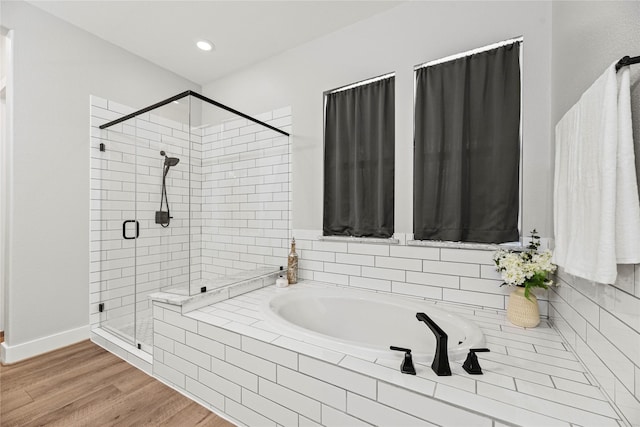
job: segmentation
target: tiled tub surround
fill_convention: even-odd
[[[321,230],[293,230],[299,257],[299,277],[306,279],[377,291],[381,291],[498,309],[506,309],[511,288],[499,285],[503,284],[492,258],[497,245],[456,244],[458,248],[446,243],[412,241],[412,234],[395,233],[393,242],[376,239],[376,243],[369,243],[367,239],[323,239]],[[548,316],[548,300],[546,291],[536,290],[542,318]]]
[[[365,360],[290,338],[263,320],[259,307],[262,301],[281,290],[270,286],[181,315],[179,306],[154,301],[154,375],[216,412],[224,414],[242,425],[258,426],[411,425],[434,425],[497,426],[501,425],[564,426],[576,425],[613,426],[625,425],[593,379],[556,331],[544,321],[538,328],[529,331],[507,324],[502,310],[482,308],[425,300],[424,305],[434,304],[474,321],[482,328],[491,352],[478,356],[485,375],[472,376],[463,371],[459,362],[451,364],[453,377],[437,377],[428,365],[416,363],[417,376],[410,376],[399,373],[400,360]],[[294,286],[333,286],[304,281]],[[431,334],[425,327],[425,339],[430,339]]]
[[[230,275],[279,264],[286,258],[288,243],[287,231],[290,220],[290,140],[280,134],[243,119],[228,121],[221,125],[197,128],[149,113],[102,131],[97,126],[132,112],[131,108],[92,95],[91,100],[91,255],[90,302],[92,327],[111,326],[121,333],[132,335],[135,310],[138,315],[137,323],[138,341],[144,341],[144,314],[150,310],[149,294],[162,290],[184,294],[199,292],[201,286],[226,286]],[[180,158],[180,163],[171,169],[167,177],[167,188],[173,220],[167,229],[154,224],[154,215],[160,204],[162,165],[161,149],[171,156]],[[261,114],[258,119],[290,131],[291,117],[289,107]],[[122,239],[122,221],[137,216],[142,230],[137,240]],[[98,151],[99,143],[106,143],[106,152]],[[105,309],[101,314],[98,310],[98,302],[103,302]]]
[[[609,285],[590,282],[570,275],[560,269],[557,274],[560,285],[550,293],[550,317],[556,327],[590,370],[605,392],[616,404],[625,417],[635,426],[640,426],[640,265],[619,265],[617,282],[613,285]]]

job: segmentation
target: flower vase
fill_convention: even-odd
[[[537,326],[540,322],[540,317],[538,304],[536,296],[531,292],[528,300],[524,295],[525,291],[525,287],[516,287],[511,293],[509,298],[507,310],[507,319],[514,325],[527,328],[532,328]]]

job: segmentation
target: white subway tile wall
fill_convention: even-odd
[[[617,282],[612,285],[596,283],[572,276],[560,269],[556,274],[560,286],[553,289],[550,293],[550,319],[582,360],[590,369],[597,382],[615,403],[630,423],[635,426],[640,425],[640,270],[637,265],[619,265]]]
[[[267,130],[245,119],[238,119],[219,125],[205,128],[203,139],[203,165],[202,204],[203,208],[202,249],[202,260],[203,278],[211,279],[261,267],[282,265],[286,259],[291,218],[291,170],[290,166],[291,148],[288,137],[271,130]],[[291,116],[289,107],[260,115],[261,120],[287,131],[291,130]]]
[[[219,278],[245,271],[281,265],[286,258],[291,220],[290,149],[289,138],[245,119],[228,121],[220,125],[189,128],[189,116],[173,121],[150,112],[101,131],[98,126],[133,111],[133,109],[99,97],[91,96],[91,259],[90,295],[92,327],[105,326],[128,338],[134,336],[134,319],[138,341],[152,344],[149,294],[160,291],[188,294],[198,293],[201,286],[215,287]],[[172,220],[168,228],[155,224],[155,213],[160,207],[163,161],[161,150],[171,157],[181,159],[167,174],[167,190]],[[291,124],[290,107],[259,115],[263,120],[290,132]],[[138,220],[140,232],[138,239],[123,239],[123,221]],[[136,232],[136,223],[130,221],[124,231],[131,238]],[[98,303],[104,303],[104,312],[98,312]],[[101,143],[105,144],[105,152],[98,151]]]
[[[322,230],[293,230],[293,235],[296,239],[299,258],[299,277],[306,279],[372,290],[500,309],[506,309],[510,288],[503,285],[492,259],[493,251],[489,250],[425,247],[408,245],[402,243],[411,240],[410,236],[398,233],[393,236],[401,243],[368,243],[362,240],[358,242],[322,241]],[[545,318],[548,313],[547,291],[540,292],[536,290],[541,314]]]

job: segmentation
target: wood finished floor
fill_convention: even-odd
[[[194,426],[229,427],[233,425],[88,340],[71,346],[11,365],[0,366],[0,423],[1,427],[20,426],[177,426],[183,427]]]

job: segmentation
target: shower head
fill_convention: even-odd
[[[166,167],[170,167],[175,166],[179,163],[180,159],[175,157],[168,157],[165,152],[166,151],[160,151],[160,155],[164,156],[165,158],[164,164]]]
[[[180,159],[179,158],[171,157],[165,157],[165,166],[169,166],[170,167],[175,166],[179,163]]]

